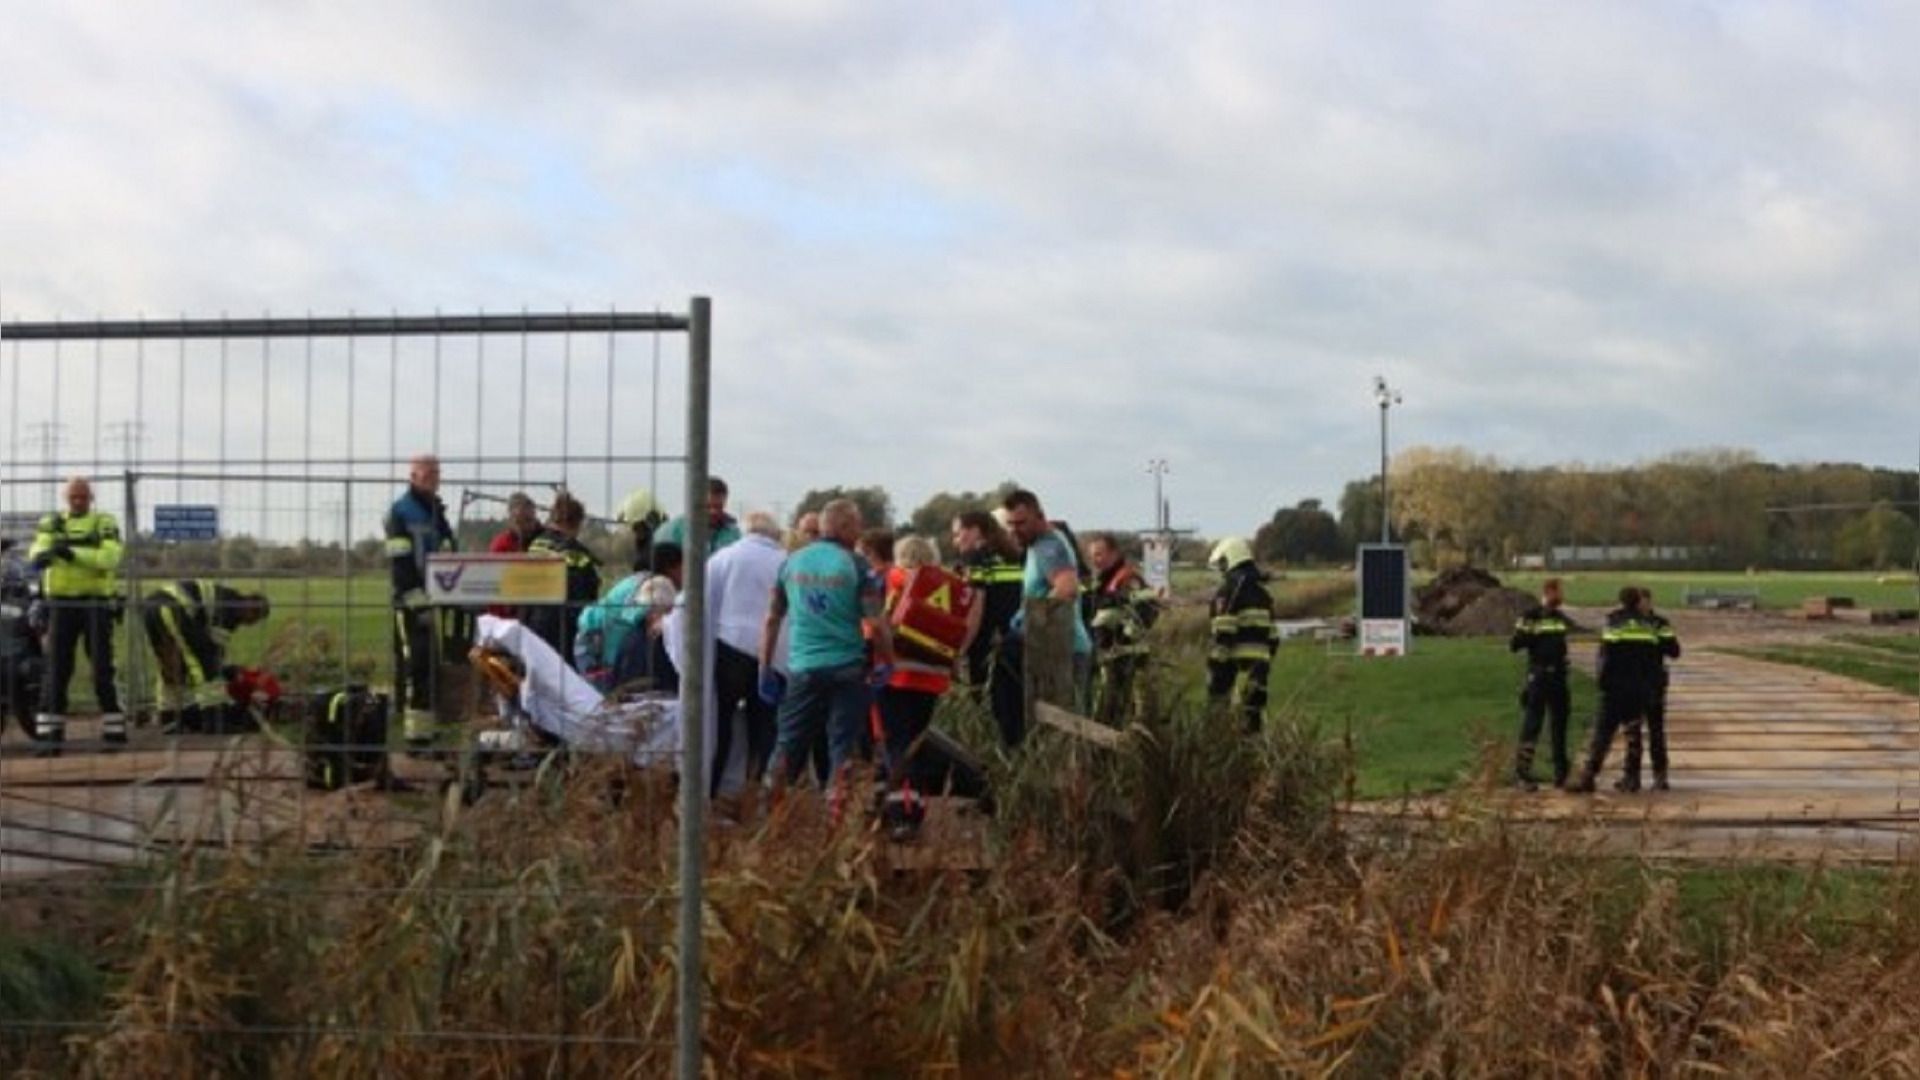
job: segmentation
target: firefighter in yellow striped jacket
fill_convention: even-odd
[[[410,748],[421,749],[432,743],[437,733],[434,705],[435,677],[440,644],[437,615],[427,592],[426,562],[428,555],[456,549],[455,537],[439,495],[440,463],[433,455],[419,455],[410,462],[409,487],[390,507],[384,522],[385,549],[389,564],[394,619],[395,699]]]
[[[1212,701],[1236,701],[1250,732],[1257,732],[1262,724],[1268,693],[1271,664],[1279,640],[1271,596],[1264,584],[1266,578],[1257,566],[1249,543],[1238,537],[1223,540],[1213,548],[1208,565],[1224,576],[1211,604],[1208,696]]]
[[[226,701],[226,682],[232,673],[226,662],[227,643],[233,630],[263,622],[270,613],[270,604],[264,595],[245,593],[205,580],[181,580],[147,595],[141,620],[155,655],[160,679],[159,704],[165,724],[177,730],[199,730],[212,727]]]

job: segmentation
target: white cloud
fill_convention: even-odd
[[[1920,81],[1908,60],[1920,23],[1907,5],[1213,5],[1198,11],[1102,6],[647,5],[328,5],[320,8],[16,5],[0,55],[0,299],[13,314],[678,305],[689,291],[711,291],[717,310],[716,462],[747,500],[790,500],[807,486],[881,481],[907,508],[933,490],[1022,477],[1077,520],[1128,525],[1145,516],[1145,458],[1171,456],[1178,513],[1210,529],[1249,528],[1278,501],[1324,494],[1370,469],[1375,434],[1367,378],[1384,370],[1407,390],[1399,433],[1529,460],[1625,458],[1682,445],[1743,444],[1766,454],[1906,462],[1920,382],[1920,224],[1914,202]]]

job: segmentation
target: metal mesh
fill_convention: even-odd
[[[24,729],[41,709],[24,669],[8,668],[8,722],[0,741],[0,909],[31,902],[139,910],[160,888],[186,898],[216,887],[324,915],[343,902],[498,906],[528,899],[513,858],[496,858],[493,881],[465,877],[330,882],[328,874],[370,852],[397,866],[416,865],[447,839],[448,799],[505,814],[552,814],[552,788],[592,745],[520,773],[527,761],[475,752],[473,735],[500,722],[499,696],[463,659],[472,613],[450,614],[435,703],[463,726],[429,754],[403,754],[397,713],[387,746],[315,738],[316,707],[350,686],[390,696],[396,684],[394,614],[381,526],[417,453],[440,457],[443,499],[462,550],[482,549],[503,526],[505,496],[519,490],[543,507],[565,491],[589,508],[582,539],[611,583],[629,571],[634,542],[613,515],[621,496],[637,487],[690,516],[689,564],[704,553],[705,425],[706,301],[687,312],[221,319],[0,325],[5,465],[0,471],[0,530],[23,556],[41,516],[60,511],[67,478],[90,477],[95,508],[117,517],[124,543],[112,640],[116,691],[132,731],[126,747],[107,746],[84,639],[79,646],[61,751],[54,757]],[[152,616],[183,580],[266,596],[273,612],[265,624],[235,629],[225,643],[224,665],[273,673],[281,705],[248,710],[262,730],[182,731],[182,694],[165,690]],[[529,1009],[491,1030],[456,1030],[419,1020],[381,1025],[234,1021],[202,1033],[296,1042],[328,1039],[530,1044],[560,1050],[581,1042],[659,1046],[667,1034],[570,1033],[565,1010]],[[0,1017],[0,1040],[126,1035],[148,1028],[191,1034],[197,1021],[122,1012],[90,1018]],[[310,774],[318,755],[386,755],[388,778],[343,791],[318,791]],[[684,876],[676,889],[572,890],[568,910],[666,903],[696,879]],[[202,506],[217,514],[217,537],[183,535],[181,521]],[[689,333],[688,361],[662,354],[662,337]],[[698,761],[698,713],[681,753]],[[697,1027],[697,1010],[683,1007],[681,1041]],[[682,809],[682,832],[697,835],[699,814]],[[623,761],[649,760],[609,743]],[[697,567],[682,597],[699,594]]]

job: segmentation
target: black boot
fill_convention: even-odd
[[[1642,789],[1638,771],[1630,771],[1623,774],[1621,778],[1615,783],[1614,788],[1617,791],[1630,794],[1637,793]]]
[[[1656,769],[1653,775],[1652,788],[1656,791],[1666,792],[1670,790],[1670,786],[1667,774],[1664,769]]]
[[[1519,746],[1516,753],[1513,781],[1513,786],[1523,791],[1532,792],[1538,790],[1538,782],[1532,771],[1534,752],[1534,745],[1522,742]]]

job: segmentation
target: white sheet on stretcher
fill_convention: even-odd
[[[517,621],[482,614],[477,621],[476,642],[517,656],[526,670],[519,697],[519,715],[547,734],[573,748],[587,752],[618,753],[629,756],[636,764],[680,767],[682,702],[667,698],[608,699],[568,665],[552,647]],[[745,731],[736,729],[721,790],[733,791],[744,783]],[[714,708],[706,708],[705,775],[711,775],[715,738]],[[677,662],[683,654],[678,647],[679,620],[674,619],[668,625],[668,647]]]

